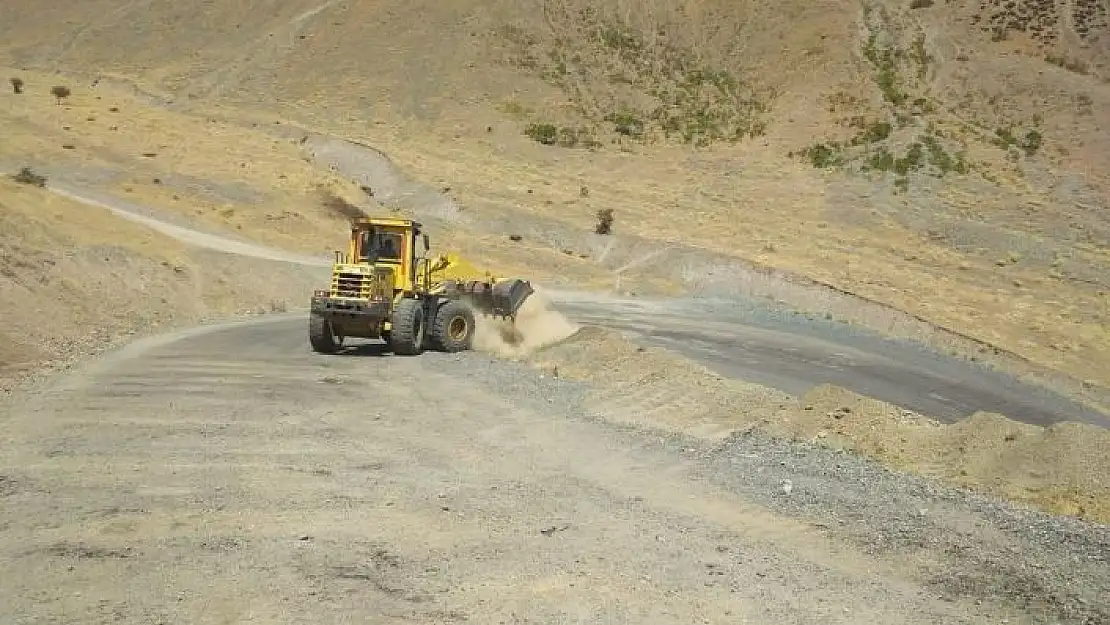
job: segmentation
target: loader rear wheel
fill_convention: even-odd
[[[432,329],[432,337],[436,346],[443,351],[452,353],[471,349],[476,326],[474,314],[465,304],[457,300],[452,300],[443,305],[437,313],[434,319]]]
[[[311,312],[309,322],[309,340],[313,350],[319,353],[331,354],[336,352],[340,346],[336,339],[331,322],[326,316]]]
[[[423,301],[418,299],[403,299],[396,305],[391,319],[390,344],[394,353],[400,355],[418,355],[423,352],[425,335],[425,318]]]

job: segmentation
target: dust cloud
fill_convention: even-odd
[[[515,324],[511,321],[477,315],[473,348],[503,358],[517,358],[527,355],[536,350],[558,342],[575,334],[580,328],[555,309],[549,298],[537,291],[528,298],[518,311]]]

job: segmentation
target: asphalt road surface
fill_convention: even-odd
[[[347,355],[319,356],[308,349],[304,315],[288,315],[143,340],[9,400],[0,413],[0,622],[13,624],[82,623],[668,623],[1084,623],[1107,622],[1108,538],[1104,529],[1035,515],[953,493],[827,450],[745,438],[711,445],[618,427],[585,416],[581,386],[475,353],[398,358],[371,344]]]
[[[690,299],[658,300],[627,300],[560,292],[553,297],[561,311],[576,322],[600,325],[622,331],[635,339],[678,352],[726,376],[762,384],[799,396],[820,384],[833,384],[950,423],[982,410],[1003,414],[1013,419],[1037,425],[1047,425],[1062,421],[1077,421],[1110,428],[1110,417],[1063,397],[961,359],[940,355],[915,345],[883,338],[833,324],[789,315],[774,315],[765,310],[727,302]]]

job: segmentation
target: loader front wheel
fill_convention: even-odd
[[[400,355],[419,355],[423,351],[425,335],[425,321],[423,301],[418,299],[402,299],[397,304],[392,315],[390,335],[390,345],[394,353]]]
[[[339,343],[336,339],[331,322],[326,316],[315,313],[311,313],[309,321],[309,336],[310,344],[314,351],[319,353],[330,354],[335,353],[339,347]]]
[[[452,300],[443,305],[437,313],[433,322],[432,337],[436,346],[443,351],[452,353],[471,349],[476,326],[474,314],[465,304],[457,300]]]

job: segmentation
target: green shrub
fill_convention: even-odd
[[[47,178],[37,173],[32,168],[24,166],[18,173],[11,176],[13,180],[19,183],[40,187],[45,187]]]

